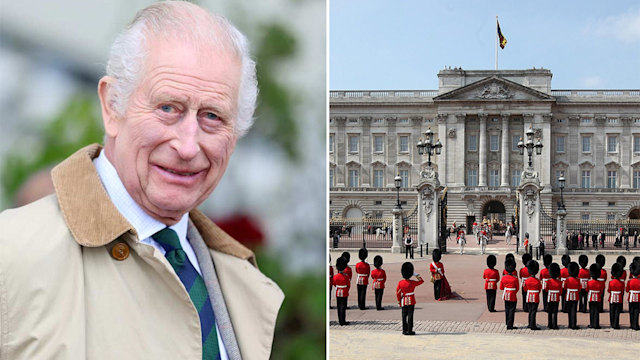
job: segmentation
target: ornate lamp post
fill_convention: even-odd
[[[402,180],[398,173],[398,175],[394,178],[394,181],[397,192],[397,201],[396,208],[398,209],[402,209],[401,206],[399,198],[399,192],[402,182]]]
[[[525,147],[527,149],[528,157],[528,165],[530,169],[532,166],[532,158],[534,148],[537,155],[541,155],[542,151],[543,144],[541,142],[539,138],[534,145],[533,138],[534,132],[531,126],[526,132],[527,140],[525,144],[521,138],[517,145],[520,150],[520,154],[523,155]]]
[[[561,173],[560,178],[559,176],[558,181],[561,193],[561,200],[558,209],[566,210],[565,205],[563,199],[563,190],[565,186],[565,182],[564,173]]]
[[[430,168],[432,163],[431,161],[431,157],[434,153],[437,155],[441,154],[442,145],[438,139],[434,145],[433,140],[433,133],[429,127],[428,130],[424,132],[425,138],[424,142],[420,138],[417,144],[418,152],[421,155],[428,154],[428,160],[427,164]]]

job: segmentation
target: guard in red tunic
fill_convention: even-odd
[[[505,318],[507,329],[515,329],[515,327],[513,326],[517,301],[517,293],[519,289],[519,282],[517,276],[509,275],[515,272],[516,265],[514,261],[508,258],[505,263],[505,270],[509,273],[501,278],[500,285],[500,289],[503,290],[503,299],[505,303]]]
[[[348,252],[343,252],[341,256],[347,261],[346,267],[344,271],[344,273],[348,276],[349,280],[350,282],[352,278],[352,270],[350,266],[348,264],[350,260],[350,253]]]
[[[589,302],[590,322],[589,328],[600,329],[599,322],[600,304],[601,290],[604,285],[597,280],[600,275],[601,268],[596,262],[590,266],[589,270],[592,280],[589,280],[587,284],[587,301]]]
[[[528,318],[529,322],[528,329],[535,330],[539,330],[536,323],[536,318],[538,306],[540,299],[540,294],[542,287],[541,282],[534,276],[538,273],[539,267],[537,260],[531,260],[527,263],[527,267],[529,278],[524,283],[523,285],[526,295],[525,301],[528,303],[527,307],[529,314]]]
[[[557,263],[553,263],[549,265],[549,270],[550,278],[547,282],[547,303],[548,325],[549,329],[558,329],[557,321],[558,307],[560,299],[562,292],[562,283],[559,278],[560,274],[560,268]]]
[[[379,255],[374,256],[374,265],[375,269],[371,271],[372,284],[372,288],[375,294],[376,310],[385,310],[382,306],[382,299],[384,291],[386,279],[386,272],[381,267],[383,263],[383,258]]]
[[[580,295],[579,300],[579,311],[583,313],[587,313],[587,284],[590,278],[591,278],[589,269],[586,268],[588,264],[588,256],[583,254],[578,257],[578,262],[581,268],[578,277],[580,281],[581,285]]]
[[[542,284],[542,291],[543,297],[542,295],[543,305],[543,311],[547,311],[548,292],[547,291],[547,283],[550,278],[549,267],[552,262],[552,254],[546,254],[543,256],[543,260],[544,268],[540,272],[540,280]]]
[[[577,306],[579,295],[579,291],[581,288],[580,282],[578,278],[579,272],[579,266],[576,262],[571,262],[568,267],[569,273],[569,278],[566,279],[564,284],[565,296],[565,301],[566,307],[568,314],[568,321],[570,329],[580,329],[577,325]]]
[[[347,260],[342,256],[336,260],[336,268],[338,273],[334,275],[333,281],[336,288],[336,295],[338,318],[340,325],[347,325],[350,323],[346,321],[346,316],[347,302],[349,294],[350,284],[350,280],[348,276],[345,272],[345,270],[347,267]]]
[[[612,279],[609,283],[608,287],[610,308],[610,323],[613,329],[620,329],[619,322],[620,313],[621,313],[623,305],[623,299],[625,288],[624,282],[620,280],[622,273],[622,267],[620,263],[617,262],[612,265],[611,273]]]
[[[331,264],[331,257],[329,254],[329,278],[330,282],[329,301],[330,309],[332,308],[331,303],[331,292],[332,294],[334,284],[333,281],[334,272],[333,268]]]
[[[597,280],[601,282],[602,284],[602,289],[600,299],[600,313],[604,312],[603,305],[604,298],[604,294],[606,283],[608,277],[607,272],[604,268],[605,264],[605,259],[604,255],[600,254],[598,254],[595,261],[601,268],[601,272],[600,276]]]
[[[486,262],[488,268],[484,270],[483,279],[485,279],[485,283],[484,287],[486,292],[487,305],[489,312],[495,312],[495,303],[496,295],[498,284],[500,277],[498,270],[494,269],[497,262],[496,256],[492,255],[488,255]]]
[[[566,304],[566,296],[564,283],[569,276],[569,273],[568,266],[571,261],[570,256],[565,254],[561,258],[561,260],[563,267],[561,270],[560,277],[562,283],[563,289],[561,303],[561,310],[563,313],[567,313]]]
[[[633,261],[630,266],[630,278],[626,286],[626,291],[628,294],[630,323],[630,327],[635,330],[640,330],[639,322],[640,306],[640,262]]]
[[[515,270],[511,273],[507,272],[506,267],[505,268],[503,271],[503,276],[508,274],[518,278],[518,274],[517,270],[513,269]],[[505,257],[505,264],[509,259],[515,263],[515,258],[513,254],[512,253],[508,253]]]
[[[530,253],[526,253],[522,255],[522,260],[523,266],[519,271],[520,279],[521,283],[520,283],[522,290],[523,306],[523,310],[524,312],[528,312],[528,304],[526,300],[526,295],[525,291],[524,286],[525,281],[530,277],[527,267],[528,262],[531,261],[532,257]]]
[[[402,308],[402,315],[403,335],[415,335],[415,332],[412,330],[413,326],[413,316],[416,302],[415,297],[415,287],[421,285],[424,281],[419,274],[415,274],[413,264],[406,262],[401,266],[401,273],[404,279],[398,283],[396,291],[398,303]],[[416,277],[418,281],[410,280],[413,274]]]
[[[365,261],[368,256],[368,250],[364,248],[359,250],[359,256],[360,262],[356,264],[357,283],[358,303],[359,309],[362,310],[368,309],[365,304],[366,297],[366,293],[370,271],[370,265]]]
[[[441,253],[439,249],[434,249],[432,253],[432,258],[433,260],[430,265],[430,271],[434,286],[434,298],[438,301],[441,297],[441,293],[442,279],[444,276],[444,265],[440,262],[441,258]]]

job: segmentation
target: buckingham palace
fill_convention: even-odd
[[[350,90],[330,92],[329,159],[330,216],[346,218],[370,217],[377,218],[388,217],[396,204],[397,190],[393,180],[399,175],[401,182],[399,198],[405,213],[417,207],[418,195],[415,187],[420,180],[420,171],[429,158],[419,154],[416,145],[430,129],[442,145],[441,154],[432,156],[433,166],[448,194],[448,221],[469,225],[484,218],[508,221],[514,214],[521,175],[528,162],[527,154],[521,155],[518,145],[527,130],[532,129],[535,140],[543,145],[540,155],[533,156],[533,168],[540,174],[540,201],[543,211],[554,213],[560,200],[559,176],[566,178],[563,194],[568,219],[640,219],[640,90],[552,90],[552,72],[547,69],[509,70],[468,70],[448,68],[438,72],[438,90]]]

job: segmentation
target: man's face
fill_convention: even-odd
[[[131,196],[148,214],[167,224],[175,223],[185,213],[193,209],[205,200],[218,183],[224,172],[237,140],[234,129],[236,123],[238,92],[241,75],[240,61],[233,54],[203,46],[197,48],[184,42],[151,39],[146,63],[142,71],[142,79],[130,98],[124,119],[118,118],[113,121],[105,120],[105,126],[108,137],[113,137],[113,141],[107,141],[106,152]]]

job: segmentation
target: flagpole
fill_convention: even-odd
[[[496,28],[496,32],[495,51],[495,69],[497,72],[498,68],[498,44],[499,40],[498,36],[497,27]],[[498,16],[496,16],[496,27],[498,23]]]

